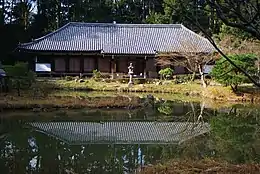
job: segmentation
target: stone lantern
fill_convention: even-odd
[[[133,69],[134,68],[131,62],[130,65],[128,67],[128,72],[130,79],[129,77],[129,81],[128,85],[133,85],[133,72],[134,74]]]

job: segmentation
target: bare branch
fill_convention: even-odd
[[[215,9],[217,16],[227,25],[233,27],[238,28],[250,33],[260,40],[260,32],[259,23],[260,13],[259,2],[250,1],[245,3],[240,1],[234,1],[226,0],[219,2],[221,1],[215,0],[207,0],[211,7]]]

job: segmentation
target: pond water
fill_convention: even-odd
[[[239,163],[260,162],[260,126],[259,107],[256,105],[237,105],[230,107],[223,107],[216,109],[208,108],[206,102],[197,103],[174,100],[172,101],[163,101],[153,106],[149,106],[139,109],[105,109],[57,110],[50,112],[10,111],[1,113],[0,136],[0,169],[1,173],[94,173],[136,173],[142,169],[145,165],[151,165],[171,159],[192,159],[197,160],[210,157],[216,159],[224,160],[233,163]]]

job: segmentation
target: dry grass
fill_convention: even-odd
[[[223,101],[238,102],[236,101],[250,102],[254,102],[259,103],[260,101],[260,89],[250,86],[240,86],[238,92],[236,93],[233,92],[231,88],[232,87],[214,86],[210,86],[204,90],[202,94],[203,94],[204,97],[209,98],[216,100]]]
[[[146,174],[193,174],[197,173],[204,174],[256,174],[260,173],[260,164],[245,164],[237,165],[231,164],[224,162],[220,162],[209,159],[204,159],[206,160],[196,161],[171,161],[165,164],[158,164],[154,166],[151,166],[147,167],[141,172],[139,173]]]

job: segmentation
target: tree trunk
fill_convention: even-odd
[[[193,72],[192,75],[191,81],[193,82],[195,80],[196,76],[196,72]]]
[[[196,121],[196,117],[195,119],[196,115],[195,108],[192,102],[190,102],[191,108],[193,114],[193,118],[194,124]]]
[[[258,56],[257,61],[257,71],[258,83],[260,83],[260,58]]]
[[[0,18],[1,25],[4,25],[5,23],[5,0],[0,0],[1,4],[0,4],[2,7],[1,16],[1,20]]]
[[[198,68],[201,78],[201,82],[203,87],[206,88],[207,86],[205,79],[204,73],[202,69],[202,66],[200,65],[199,64]]]
[[[233,92],[237,92],[238,88],[238,85],[231,85],[231,87],[233,91]]]
[[[61,2],[59,1],[57,1],[57,29],[60,28],[61,20],[61,12],[62,14],[61,7]]]
[[[205,106],[205,101],[202,101],[200,109],[200,115],[198,117],[197,122],[201,122],[199,121],[204,122],[203,119],[203,114]]]

